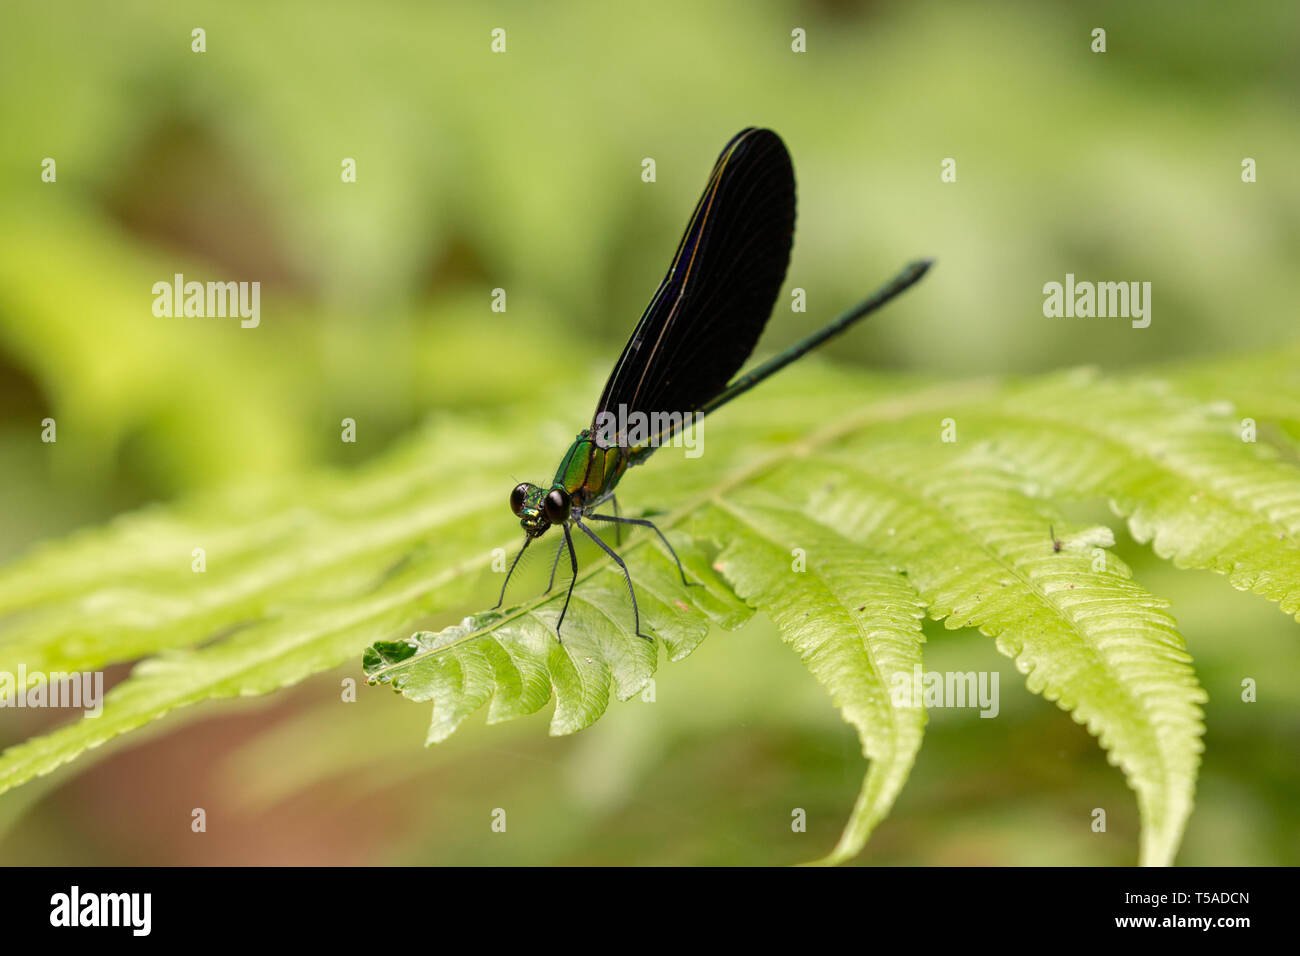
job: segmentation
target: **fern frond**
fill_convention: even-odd
[[[1178,567],[1208,569],[1227,575],[1233,586],[1274,600],[1287,614],[1300,617],[1300,468],[1279,459],[1276,449],[1263,443],[1242,441],[1239,422],[1222,408],[1191,401],[1160,381],[1107,381],[1092,373],[1079,372],[1008,390],[995,402],[975,410],[969,431],[989,443],[990,452],[1005,460],[1008,468],[1037,484],[1045,496],[1065,498],[1106,498],[1116,513],[1127,519],[1132,535]]]
[[[1047,528],[1065,526],[1063,519],[1023,493],[999,461],[978,448],[963,456],[909,449],[910,454],[886,452],[868,469],[859,455],[844,451],[819,456],[812,464],[834,483],[819,493],[810,511],[851,539],[902,567],[926,604],[929,614],[949,628],[974,627],[995,639],[998,650],[1014,661],[1030,690],[1057,704],[1094,735],[1137,793],[1143,822],[1141,857],[1145,863],[1171,863],[1191,806],[1203,731],[1201,705],[1205,699],[1166,604],[1134,583],[1128,568],[1108,551],[1056,550]]]
[[[869,768],[852,815],[838,844],[823,862],[838,863],[858,855],[874,828],[887,814],[910,771],[922,739],[925,720],[924,704],[907,694],[901,701],[895,692],[901,683],[910,689],[915,668],[920,668],[924,607],[908,582],[898,571],[801,512],[774,505],[717,498],[696,518],[693,528],[724,544],[716,564],[741,597],[774,620],[784,641],[795,650],[811,673],[826,687],[845,720],[856,727]]]
[[[1138,538],[1181,567],[1210,568],[1297,615],[1300,605],[1300,470],[1265,441],[1241,442],[1236,414],[1195,390],[1195,377],[1109,379],[1079,371],[1021,383],[891,383],[808,363],[720,413],[706,457],[682,464],[658,460],[626,477],[619,496],[654,505],[699,588],[684,588],[660,544],[642,536],[623,549],[638,589],[644,621],[676,661],[688,655],[714,626],[737,627],[757,608],[769,616],[857,731],[869,765],[857,807],[829,861],[852,857],[892,805],[916,756],[926,715],[890,699],[890,682],[921,664],[920,610],[951,628],[975,626],[1016,662],[1028,685],[1088,727],[1137,793],[1143,823],[1141,860],[1171,862],[1190,809],[1201,745],[1201,692],[1167,606],[1132,580],[1130,570],[1105,549],[1110,529],[1068,529],[1056,501],[1107,498]],[[428,741],[443,740],[480,707],[492,723],[535,712],[555,698],[552,733],[571,733],[597,720],[613,696],[626,699],[642,689],[657,667],[658,646],[635,637],[622,573],[603,556],[582,566],[562,646],[552,633],[563,590],[407,638],[421,621],[467,611],[498,588],[491,554],[518,545],[501,488],[547,465],[569,430],[535,422],[536,403],[481,422],[449,419],[364,470],[154,509],[39,550],[0,573],[0,671],[74,671],[145,658],[108,697],[103,712],[0,754],[0,792],[53,769],[111,738],[192,702],[272,691],[349,660],[366,648],[367,676],[435,706]],[[206,549],[206,571],[190,567],[194,548]],[[1268,412],[1284,425],[1292,411],[1275,402]],[[808,556],[802,571],[790,564],[794,548]],[[1058,549],[1051,525],[1071,543]]]
[[[564,588],[502,613],[489,611],[433,634],[422,631],[406,641],[377,643],[365,654],[364,667],[370,683],[386,683],[414,701],[434,700],[434,715],[426,742],[436,743],[451,735],[464,719],[486,704],[491,724],[539,711],[555,692],[556,706],[551,722],[551,734],[566,735],[589,726],[606,711],[611,685],[617,698],[625,701],[643,690],[656,668],[656,644],[636,635],[628,608],[627,586],[621,570],[606,560],[581,576],[566,618],[565,641],[557,642],[555,629],[564,596]],[[644,536],[623,551],[636,584],[643,626],[663,641],[672,660],[684,659],[707,635],[711,624],[735,629],[750,615],[695,548],[680,539],[674,544],[686,570],[701,587],[692,590],[693,606],[684,601],[676,564]]]

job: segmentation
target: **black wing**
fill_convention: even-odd
[[[723,390],[753,351],[785,278],[793,237],[795,213],[795,182],[790,156],[776,132],[751,127],[741,131],[724,147],[686,229],[670,267],[618,361],[597,406],[595,419],[607,411],[618,417],[620,405],[629,413],[691,413]],[[620,434],[610,444],[627,444]]]

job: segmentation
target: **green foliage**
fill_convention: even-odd
[[[913,668],[921,665],[920,623],[924,607],[905,577],[890,565],[804,513],[784,507],[718,499],[706,508],[702,523],[713,539],[726,542],[718,562],[743,598],[773,618],[784,638],[819,681],[827,687],[837,708],[857,730],[870,765],[851,822],[827,863],[851,858],[861,849],[873,827],[885,816],[906,779],[922,739],[926,713],[918,701],[897,702],[891,692],[899,679],[911,687]],[[799,552],[808,564],[793,574],[791,556]]]
[[[1177,566],[1211,569],[1295,615],[1300,591],[1300,469],[1269,441],[1242,442],[1242,415],[1283,436],[1295,427],[1284,406],[1231,408],[1286,367],[1274,357],[1153,377],[1114,379],[1077,371],[1024,382],[930,383],[850,375],[813,363],[786,373],[707,422],[704,457],[680,462],[668,448],[619,487],[626,505],[654,506],[697,587],[685,588],[654,536],[634,536],[622,547],[638,589],[644,623],[675,662],[691,654],[714,626],[732,630],[756,610],[768,616],[858,734],[869,766],[857,805],[828,862],[855,856],[905,783],[922,738],[925,710],[893,693],[922,663],[921,616],[981,631],[1017,666],[1030,690],[1056,703],[1093,734],[1136,793],[1142,820],[1141,861],[1171,863],[1192,805],[1205,700],[1171,615],[1108,548],[1112,529],[1069,520],[1070,502],[1104,499],[1155,552]],[[11,748],[0,757],[0,789],[10,789],[168,711],[207,699],[264,694],[364,655],[367,675],[435,708],[428,741],[441,741],[484,705],[491,723],[538,711],[554,696],[551,732],[569,734],[599,719],[612,695],[624,700],[642,692],[656,671],[658,645],[635,637],[623,577],[606,557],[585,554],[562,645],[552,635],[563,589],[459,621],[495,596],[494,551],[516,547],[518,530],[504,503],[517,477],[547,473],[573,427],[538,419],[536,408],[565,408],[567,391],[489,416],[440,416],[403,446],[354,472],[229,491],[135,514],[36,550],[0,573],[0,671],[74,671],[139,660],[131,675],[109,693],[101,718],[87,718]],[[206,571],[193,571],[195,548],[205,551]],[[516,602],[534,581],[511,585]]]

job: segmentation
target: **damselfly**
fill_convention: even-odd
[[[666,274],[642,316],[604,388],[590,428],[583,430],[565,455],[549,488],[522,482],[511,491],[510,504],[527,537],[510,566],[497,607],[503,603],[507,584],[526,548],[555,525],[563,531],[547,590],[552,588],[560,557],[567,547],[573,574],[556,629],[558,638],[579,570],[571,529],[576,528],[595,542],[623,571],[632,601],[635,632],[642,638],[635,589],[624,560],[587,522],[647,527],[655,533],[673,556],[684,584],[689,584],[676,553],[660,529],[647,519],[620,516],[614,492],[627,467],[641,463],[680,428],[717,409],[859,321],[916,283],[929,269],[932,260],[914,261],[883,287],[815,333],[751,371],[731,380],[754,349],[783,283],[789,261],[795,218],[795,183],[791,159],[780,137],[770,129],[746,128],[731,139],[720,154]],[[669,423],[634,435],[626,424],[629,420]],[[608,502],[612,513],[602,515],[594,510]]]

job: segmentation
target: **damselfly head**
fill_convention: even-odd
[[[559,524],[569,519],[571,505],[570,496],[563,488],[555,487],[547,490],[530,483],[521,483],[512,490],[510,499],[511,509],[520,519],[521,526],[530,537],[539,537],[553,524]]]

